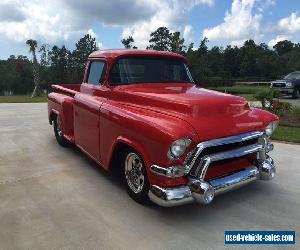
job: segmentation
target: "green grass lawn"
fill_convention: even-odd
[[[253,86],[238,85],[234,86],[222,86],[210,88],[212,89],[223,92],[225,92],[233,94],[251,94],[253,95],[263,90],[267,90],[270,88],[266,86]]]
[[[31,98],[31,96],[23,95],[15,95],[13,96],[0,96],[0,103],[36,103],[47,102],[47,96],[43,96],[39,97]]]
[[[297,127],[279,126],[274,132],[271,139],[283,141],[296,143],[300,143],[300,128],[298,127]]]
[[[236,86],[228,86],[212,87],[211,89],[222,92],[224,92],[235,95],[241,96],[248,100],[249,101],[254,101],[256,100],[254,96],[257,93],[263,90],[267,90],[270,88],[266,86],[250,86],[238,85]]]
[[[232,95],[237,95],[243,97],[248,101],[257,101],[253,94],[234,94]]]

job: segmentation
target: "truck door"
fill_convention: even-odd
[[[103,85],[103,80],[105,72],[106,65],[105,61],[98,60],[88,62],[87,76],[85,77],[84,82],[81,86],[80,93],[75,95],[74,114],[74,131],[75,141],[76,145],[80,147],[84,151],[97,161],[101,163],[100,154],[100,111],[100,107],[107,97],[108,88]]]

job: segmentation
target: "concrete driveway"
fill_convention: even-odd
[[[278,167],[277,178],[270,182],[259,181],[243,188],[217,197],[210,206],[193,205],[173,208],[162,208],[155,206],[141,206],[129,198],[118,180],[108,175],[76,148],[62,148],[56,143],[52,130],[47,121],[46,104],[0,104],[0,249],[92,249],[237,249],[299,249],[300,219],[300,146],[276,143],[273,155]],[[295,230],[297,237],[295,246],[241,246],[224,245],[224,230]]]

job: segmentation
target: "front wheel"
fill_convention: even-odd
[[[299,89],[294,89],[292,97],[293,99],[297,99],[299,96]]]
[[[61,120],[59,116],[60,115],[56,115],[53,122],[54,124],[53,123],[54,132],[56,139],[59,145],[63,146],[64,147],[68,146],[69,143],[65,138],[63,134],[63,132]]]
[[[141,157],[138,153],[133,150],[129,150],[125,152],[122,160],[123,166],[123,178],[129,195],[133,199],[139,203],[143,204],[147,204],[149,201],[148,194],[150,187],[146,171],[145,165]]]

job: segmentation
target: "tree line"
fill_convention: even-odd
[[[33,97],[40,95],[41,92],[46,92],[50,90],[51,84],[70,83],[81,83],[86,61],[89,55],[90,54],[98,49],[96,39],[87,34],[75,44],[75,49],[72,51],[68,50],[64,45],[60,47],[55,45],[51,47],[47,44],[38,45],[36,41],[31,39],[26,42],[32,55],[32,60],[25,56],[20,55],[16,56],[12,55],[6,60],[0,60],[0,72],[1,76],[0,81],[0,94],[4,95],[17,94],[32,94]]]
[[[241,47],[228,45],[226,47],[216,46],[209,48],[207,38],[202,39],[198,45],[191,43],[187,45],[179,32],[171,32],[167,27],[161,27],[150,34],[149,44],[147,49],[170,51],[184,55],[188,58],[189,66],[196,82],[225,82],[229,80],[252,80],[256,79],[265,80],[272,80],[292,71],[300,70],[300,43],[296,43],[286,40],[278,42],[273,48],[269,48],[265,43],[257,44],[252,40],[247,40]],[[50,46],[46,44],[38,45],[36,41],[28,39],[27,44],[32,54],[32,61],[25,56],[11,56],[6,60],[0,60],[0,94],[28,94],[34,91],[33,95],[38,95],[41,90],[49,90],[51,84],[58,83],[81,83],[87,57],[91,52],[98,50],[95,38],[87,34],[77,42],[73,51],[68,50],[65,46]],[[130,36],[121,40],[125,48],[132,49],[136,49],[134,38]]]

